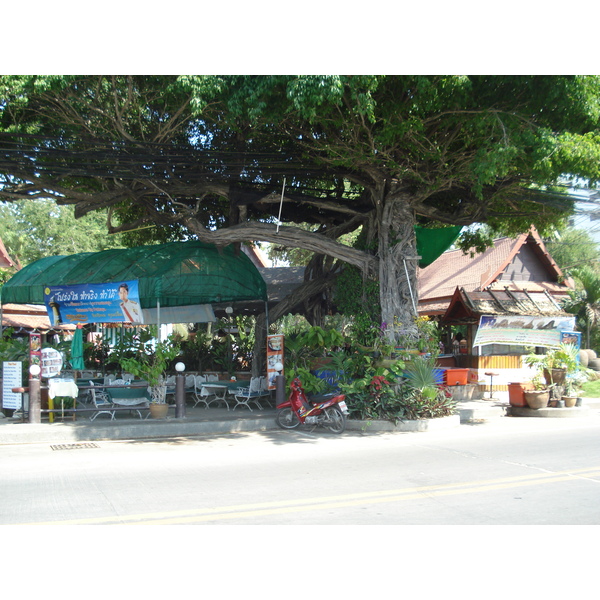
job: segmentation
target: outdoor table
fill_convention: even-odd
[[[54,410],[54,403],[53,401],[56,396],[61,397],[61,406],[62,410],[61,415],[64,420],[64,397],[71,397],[75,401],[79,393],[79,390],[73,379],[66,379],[50,378],[48,381],[48,407],[50,411]],[[54,413],[49,411],[49,420],[51,424],[54,420]],[[75,413],[73,413],[73,418],[75,421]]]
[[[93,382],[95,386],[96,385],[103,385],[104,383],[104,378],[100,377],[101,378],[92,378],[82,377],[77,379],[76,384],[79,386],[85,385],[89,386],[90,382]]]
[[[229,393],[233,393],[239,389],[244,387],[248,387],[251,381],[247,380],[233,380],[235,381],[227,380],[222,380],[224,381],[210,382],[220,385],[225,385],[228,389]]]

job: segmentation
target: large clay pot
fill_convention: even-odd
[[[595,358],[589,360],[588,365],[589,368],[596,371],[600,371],[600,359]]]
[[[150,403],[149,406],[151,416],[155,419],[163,419],[167,417],[169,405],[165,403],[161,404],[155,403]]]
[[[548,385],[552,385],[553,383],[559,385],[564,385],[565,380],[566,376],[566,369],[552,369],[551,374],[546,370],[544,370],[544,377]]]
[[[529,408],[536,409],[546,408],[548,405],[550,394],[548,390],[525,390],[524,393],[525,399],[529,407]]]

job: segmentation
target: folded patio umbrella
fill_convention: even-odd
[[[74,370],[83,370],[85,367],[83,356],[83,338],[82,329],[79,325],[75,331],[72,341],[71,350],[71,368]]]

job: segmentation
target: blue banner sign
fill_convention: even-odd
[[[64,324],[107,323],[111,322],[144,323],[143,314],[139,301],[138,280],[114,283],[94,284],[84,284],[65,286],[49,286],[44,288],[44,301],[52,325]]]

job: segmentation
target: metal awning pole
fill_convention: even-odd
[[[160,318],[160,302],[157,298],[157,323],[158,331],[157,336],[159,344],[161,341],[161,337]]]
[[[269,302],[265,301],[265,315],[266,329],[266,333],[268,336],[269,328],[269,318],[268,303]]]
[[[415,301],[413,292],[408,271],[406,264],[406,259],[403,259],[403,262],[408,285],[412,303],[415,316],[418,316],[418,312],[417,307]]]

